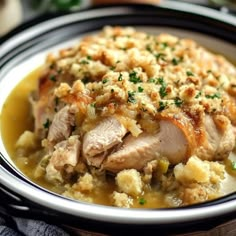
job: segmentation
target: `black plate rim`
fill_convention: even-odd
[[[68,214],[72,212],[74,216],[80,216],[91,219],[96,219],[100,216],[99,220],[109,222],[114,222],[135,224],[139,223],[144,224],[151,224],[155,223],[168,224],[172,222],[183,222],[211,217],[234,211],[234,207],[236,203],[235,199],[223,203],[218,206],[214,205],[210,205],[199,208],[190,208],[175,210],[131,210],[100,206],[74,202],[66,200],[58,196],[53,196],[49,203],[53,204],[48,206],[47,197],[50,198],[48,193],[43,191],[37,197],[37,191],[40,189],[34,188],[28,183],[19,179],[10,173],[0,164],[0,172],[2,176],[7,176],[11,179],[0,179],[3,185],[11,188],[11,190],[16,190],[10,180],[15,181],[19,184],[17,189],[19,194],[27,199],[31,199],[35,202],[42,206],[46,206],[58,210],[58,207],[53,200],[62,204],[60,212]],[[218,22],[222,22],[226,25],[235,29],[236,23],[236,19],[232,20],[232,17],[223,15],[216,11],[209,9],[197,6],[191,4],[181,3],[176,10],[176,4],[167,0],[167,5],[154,6],[146,5],[124,5],[100,7],[87,10],[81,12],[82,15],[90,11],[100,11],[101,14],[102,9],[116,9],[118,8],[130,10],[139,10],[143,8],[164,9],[179,12],[184,12],[183,6],[188,14],[195,14],[201,17],[202,13],[207,12],[209,13],[202,16],[210,19],[214,19]],[[5,52],[14,46],[14,36],[18,34],[19,38],[24,32],[28,32],[37,25],[45,24],[49,21],[55,21],[55,18],[51,19],[41,22],[41,18],[38,23],[28,23],[29,27],[23,25],[23,29],[20,28],[6,36],[2,42],[2,51],[0,51],[0,58],[4,56],[4,50],[6,51]],[[74,16],[76,13],[67,15],[57,16],[61,19]],[[194,11],[204,10],[201,14]],[[66,203],[70,204],[69,208],[62,203]],[[141,215],[132,213],[134,212],[142,213]],[[76,209],[79,204],[80,210]],[[190,8],[194,6],[194,10]]]

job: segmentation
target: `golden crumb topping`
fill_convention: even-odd
[[[188,113],[203,113],[226,114],[234,124],[236,118],[226,112],[235,110],[235,106],[232,100],[236,84],[236,68],[220,55],[215,55],[198,45],[195,41],[188,39],[181,39],[168,34],[152,35],[138,31],[130,27],[123,28],[119,27],[105,27],[101,33],[86,37],[77,45],[71,48],[61,50],[58,55],[48,55],[47,68],[50,67],[51,79],[56,89],[52,92],[56,99],[69,104],[77,104],[78,110],[83,114],[85,119],[95,119],[99,117],[114,115],[137,121],[137,128],[142,130],[151,131],[144,121],[148,119],[151,121],[158,118],[165,111],[169,111],[172,115],[180,109]],[[141,132],[137,131],[136,135]]]

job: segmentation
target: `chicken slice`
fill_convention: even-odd
[[[61,175],[61,171],[65,165],[69,165],[74,167],[78,163],[80,150],[80,143],[78,134],[70,137],[68,138],[70,139],[62,141],[56,145],[51,157],[49,163],[46,168],[46,176],[49,181],[53,181],[57,180],[61,182],[63,182],[62,176]]]
[[[154,135],[146,133],[140,134],[137,138],[130,135],[124,139],[123,145],[118,150],[107,157],[103,164],[103,168],[112,172],[118,172],[124,169],[134,169],[141,170],[150,160],[157,159],[163,156],[167,157],[171,163],[175,164],[183,161],[187,158],[188,148],[188,141],[184,133],[178,126],[173,123],[173,120],[168,119],[160,120],[160,132]]]
[[[66,106],[65,107],[61,109],[58,113],[56,113],[54,117],[51,125],[49,129],[48,137],[47,138],[50,143],[55,144],[63,140],[68,138],[71,134],[72,130],[72,128],[75,124],[75,112],[72,107]]]
[[[196,149],[195,153],[200,159],[205,160],[213,161],[214,160],[221,160],[227,157],[228,157],[229,154],[233,149],[235,145],[235,137],[234,130],[229,119],[226,116],[222,115],[217,115],[213,117],[209,116],[210,115],[205,115],[204,124],[201,141],[199,144],[197,149]]]
[[[107,157],[102,166],[103,168],[112,172],[118,172],[124,169],[132,169],[142,170],[146,163],[152,160],[157,159],[161,156],[165,156],[171,164],[175,164],[186,161],[193,153],[203,160],[221,160],[228,156],[233,149],[235,144],[235,137],[233,128],[229,119],[222,115],[217,115],[213,117],[205,114],[199,118],[200,120],[198,126],[185,115],[183,114],[178,114],[171,117],[164,117],[160,122],[160,131],[156,135],[144,133],[136,138],[131,135],[124,139],[124,141],[121,147]]]
[[[109,149],[122,142],[122,138],[124,137],[127,132],[126,128],[114,117],[108,117],[101,121],[95,128],[90,131],[86,133],[83,139],[83,146],[82,150],[83,152],[83,156],[87,161],[88,164],[91,165],[98,167],[100,166],[106,155],[106,153]]]
[[[42,139],[47,135],[47,129],[45,129],[44,125],[48,120],[52,120],[53,116],[55,113],[54,109],[55,107],[55,99],[51,91],[51,89],[54,85],[56,83],[51,80],[50,79],[50,75],[49,71],[44,71],[42,75],[38,81],[38,89],[32,93],[29,99],[32,106],[32,111],[34,119],[34,130],[38,137]]]

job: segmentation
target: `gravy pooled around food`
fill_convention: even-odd
[[[190,39],[181,39],[169,34],[152,35],[138,31],[130,27],[105,27],[102,32],[84,38],[76,45],[70,48],[62,49],[56,54],[49,54],[41,70],[36,91],[27,95],[33,119],[32,124],[27,126],[16,142],[12,157],[24,173],[37,183],[66,197],[98,204],[129,208],[152,208],[175,207],[199,203],[214,199],[236,190],[233,186],[228,192],[224,190],[229,180],[236,182],[236,163],[232,158],[235,145],[236,105],[236,67],[222,56],[213,54]],[[19,164],[19,160],[24,160],[23,164]]]

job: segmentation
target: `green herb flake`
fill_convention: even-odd
[[[138,88],[138,92],[141,92],[139,93],[143,92],[144,89],[143,88],[139,86]]]
[[[162,49],[166,49],[168,47],[168,43],[167,42],[163,42],[162,41],[161,46]]]
[[[146,50],[150,52],[151,54],[152,52],[152,50],[150,45],[148,45],[150,44],[146,45]]]
[[[44,124],[43,122],[43,127],[46,129],[48,129],[51,123],[49,119],[48,118],[45,122]]]
[[[110,69],[110,70],[114,71],[116,67],[115,66],[111,66]]]
[[[162,98],[166,96],[167,94],[166,89],[167,88],[163,86],[161,87],[160,88],[159,93],[161,97]]]
[[[108,79],[103,79],[102,82],[104,84],[108,82]]]
[[[88,60],[92,60],[92,58],[89,54],[87,57]]]
[[[183,102],[181,99],[177,97],[177,98],[174,99],[174,102],[177,107],[182,107],[180,106],[184,103]]]
[[[208,95],[204,96],[208,99],[213,99],[217,98],[217,99],[221,98],[221,95],[218,93],[214,93],[216,94]]]
[[[155,56],[157,60],[161,59],[164,60],[164,57],[167,55],[163,53],[158,53],[156,54],[155,55]]]
[[[83,65],[89,64],[89,61],[85,60],[81,60],[79,63]]]
[[[142,205],[146,204],[147,203],[146,199],[142,198],[139,199],[139,204]]]
[[[56,76],[54,75],[50,75],[49,79],[54,82],[56,82]]]
[[[166,96],[167,95],[166,88],[166,84],[163,78],[161,77],[160,76],[157,80],[157,83],[161,85],[160,90],[159,88],[159,93],[161,97],[162,98]]]
[[[94,102],[95,103],[91,103],[90,106],[95,108],[96,107],[96,103]]]
[[[135,96],[135,92],[133,91],[128,91],[128,102],[132,103],[136,103],[136,100],[134,96]]]
[[[236,162],[234,161],[232,161],[231,164],[231,168],[232,170],[236,170]]]
[[[159,101],[159,105],[158,112],[160,112],[164,110],[167,106],[167,102]]]
[[[199,93],[194,97],[197,99],[201,96],[202,92],[200,90]]]
[[[187,71],[186,74],[188,76],[194,76],[194,75],[191,71]]]
[[[207,70],[207,73],[212,73],[212,70]]]
[[[177,65],[184,59],[182,58],[173,58],[171,62],[172,62],[173,65]]]
[[[114,89],[111,89],[111,93],[114,93]]]
[[[152,78],[151,78],[147,81],[150,83],[156,83],[156,79]]]
[[[120,72],[118,79],[118,81],[122,81],[123,80],[122,75]]]
[[[134,83],[134,84],[142,82],[140,78],[140,77],[137,76],[137,72],[135,71],[133,71],[129,73],[129,81]]]

